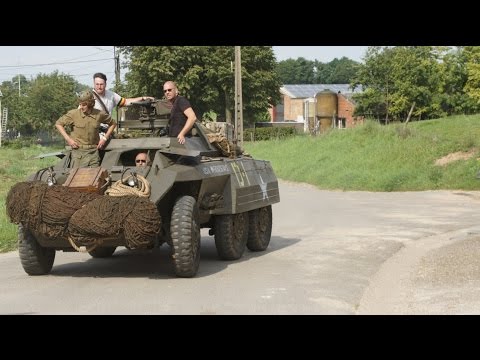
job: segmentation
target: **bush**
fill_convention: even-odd
[[[43,141],[39,138],[35,137],[22,137],[14,139],[2,141],[2,146],[8,147],[12,149],[19,149],[27,147],[36,146],[54,146],[63,147],[64,143],[63,139],[53,139],[49,141]]]
[[[248,141],[277,140],[281,140],[296,136],[296,130],[292,127],[263,127],[261,128],[249,128],[244,130],[244,141]]]

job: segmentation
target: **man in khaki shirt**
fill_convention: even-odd
[[[67,143],[72,149],[72,167],[96,167],[100,165],[99,149],[103,149],[116,126],[112,118],[103,111],[94,109],[95,101],[93,93],[89,90],[81,93],[79,97],[79,108],[71,110],[57,120],[55,124],[56,127]],[[104,138],[100,139],[98,133],[100,123],[105,123],[109,126]],[[72,130],[69,135],[65,130],[65,126],[70,126]]]

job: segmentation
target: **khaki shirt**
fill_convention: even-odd
[[[111,126],[115,121],[107,114],[103,111],[92,109],[90,114],[86,115],[79,109],[75,109],[69,111],[57,120],[56,123],[63,126],[71,126],[73,131],[68,135],[80,145],[96,145],[99,141],[99,129],[100,123],[105,123]]]

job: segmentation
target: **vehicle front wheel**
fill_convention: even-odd
[[[46,248],[41,246],[29,230],[21,225],[18,226],[18,242],[19,254],[22,266],[25,272],[30,275],[43,275],[48,274],[51,270],[54,262],[56,251],[52,248]]]
[[[199,211],[194,198],[190,196],[181,196],[176,201],[173,208],[170,225],[170,232],[173,252],[172,256],[173,260],[175,274],[179,277],[191,277],[195,276],[198,270],[200,259],[200,241],[201,239],[199,221]]]

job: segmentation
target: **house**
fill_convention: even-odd
[[[336,128],[347,128],[352,127],[359,122],[363,122],[363,117],[353,117],[355,106],[352,95],[361,91],[357,89],[353,92],[349,84],[301,84],[297,85],[285,85],[280,88],[282,99],[278,105],[270,109],[271,122],[284,122],[289,121],[304,122],[304,132],[321,132],[326,130],[331,127]]]

